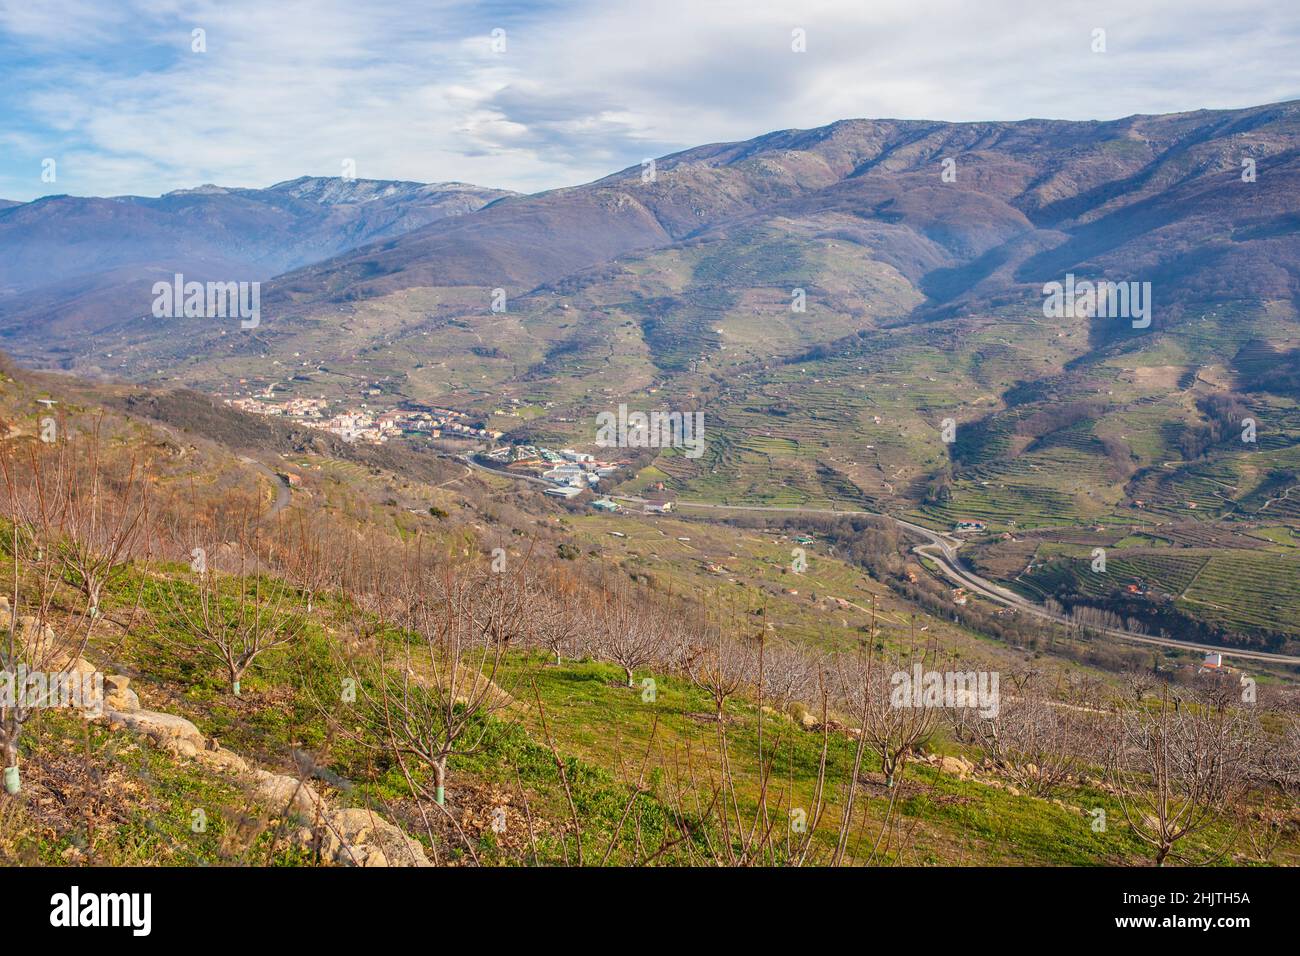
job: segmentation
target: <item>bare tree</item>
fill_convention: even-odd
[[[306,622],[292,588],[267,574],[263,554],[263,543],[255,531],[250,538],[240,543],[234,573],[220,573],[212,566],[206,551],[191,565],[192,579],[176,581],[170,590],[171,604],[176,620],[202,654],[222,667],[228,676],[235,697],[242,696],[241,680],[263,652],[293,643],[305,629]]]
[[[1296,812],[1300,807],[1300,694],[1293,694],[1283,698],[1280,706],[1273,709],[1272,720],[1280,722],[1276,735],[1261,740],[1257,758],[1258,793],[1260,797],[1251,815],[1257,825],[1247,829],[1247,835],[1257,860],[1269,862],[1280,843],[1289,835],[1300,832],[1300,816]]]
[[[928,658],[924,652],[889,660],[876,656],[872,646],[850,658],[841,658],[838,670],[840,698],[851,716],[861,725],[861,738],[879,759],[887,786],[893,788],[911,753],[933,735],[942,707],[925,705],[920,688],[914,688],[907,700],[900,700],[894,692],[900,685],[893,675],[899,674],[911,681],[915,663],[923,666]]]
[[[791,704],[798,701],[810,701],[817,691],[819,669],[810,651],[795,647],[784,641],[774,640],[765,643],[764,654],[763,691],[771,706],[779,710],[784,710]]]
[[[1100,677],[1086,672],[1072,671],[1066,675],[1066,684],[1069,703],[1084,710],[1101,711],[1106,700],[1107,685]]]
[[[148,494],[142,468],[132,459],[125,474],[112,481],[100,457],[100,424],[98,420],[86,441],[70,438],[65,446],[82,461],[81,467],[69,468],[59,545],[69,581],[85,595],[91,614],[98,615],[105,588],[123,569],[148,537]]]
[[[1160,681],[1154,670],[1139,668],[1126,670],[1123,676],[1125,685],[1135,704],[1141,704],[1147,695],[1157,687]]]
[[[634,671],[659,658],[668,645],[665,628],[658,614],[647,609],[626,592],[602,590],[592,616],[597,631],[596,646],[601,657],[621,667],[625,674],[627,687],[634,687]]]
[[[1227,847],[1203,850],[1199,856],[1179,850],[1184,841],[1207,833],[1238,807],[1250,784],[1259,731],[1251,715],[1237,707],[1218,707],[1201,703],[1171,707],[1167,689],[1157,708],[1126,707],[1117,713],[1109,767],[1126,820],[1137,837],[1152,848],[1156,865],[1163,866],[1168,859],[1182,863],[1207,862],[1219,858]]]
[[[498,682],[508,645],[526,627],[527,603],[499,596],[485,598],[479,593],[485,588],[512,589],[509,581],[492,581],[508,575],[474,575],[448,565],[435,572],[420,566],[407,569],[407,583],[389,593],[404,595],[399,617],[392,621],[379,612],[395,606],[386,598],[368,600],[369,609],[358,609],[352,623],[360,639],[346,666],[357,695],[342,713],[334,706],[332,718],[342,734],[388,754],[400,768],[421,813],[431,841],[436,838],[429,810],[435,810],[458,832],[470,857],[477,859],[474,846],[445,807],[449,760],[478,752],[500,724],[491,718],[510,707],[514,700]]]
[[[298,512],[293,523],[284,522],[280,527],[276,542],[279,562],[287,578],[302,591],[307,615],[312,613],[317,596],[338,584],[342,555],[331,539],[338,534],[338,529],[321,527],[321,517]]]
[[[576,656],[581,651],[580,626],[575,612],[576,590],[570,585],[557,591],[549,589],[537,595],[532,612],[530,629],[531,643],[553,655],[555,667],[561,665],[565,655]]]
[[[1039,796],[1048,796],[1069,778],[1081,760],[1080,743],[1087,735],[1080,732],[1083,717],[1053,703],[1037,692],[1001,702],[996,716],[976,720],[974,726],[979,742],[1000,770],[1025,789]]]
[[[63,519],[69,508],[70,471],[76,466],[66,443],[54,450],[30,447],[25,455],[6,449],[0,456],[0,474],[4,475],[6,524],[3,544],[11,563],[5,605],[0,611],[0,743],[6,793],[14,796],[22,789],[18,753],[23,727],[37,709],[77,704],[94,708],[102,699],[93,699],[103,688],[87,687],[78,664],[100,613],[80,591],[81,600],[65,600],[64,580],[65,564]]]
[[[726,701],[754,684],[758,677],[758,665],[757,642],[728,636],[721,628],[716,628],[711,636],[701,642],[701,652],[692,662],[688,675],[691,681],[709,695],[714,705],[716,720],[723,720]]]

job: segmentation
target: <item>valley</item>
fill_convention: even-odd
[[[1249,867],[1297,862],[1295,711],[1300,660],[1300,239],[1294,224],[1300,102],[1099,122],[952,123],[855,119],[690,149],[580,185],[525,195],[488,186],[300,178],[262,190],[203,187],[151,199],[55,197],[0,207],[0,243],[19,251],[0,272],[0,342],[12,355],[0,392],[8,502],[1,569],[13,578],[12,653],[36,654],[23,614],[70,642],[60,664],[107,675],[112,705],[101,715],[61,710],[5,726],[23,782],[0,807],[0,859],[41,864],[426,865],[1130,865],[1196,858]],[[1140,816],[1160,781],[1144,769],[1152,743],[1188,734],[1214,739],[1231,774],[1198,826],[1174,836]],[[263,283],[256,327],[218,316],[151,317],[147,287],[183,269],[190,278]],[[1083,308],[1049,316],[1046,288],[1073,275],[1151,285],[1150,326]],[[1000,678],[993,714],[959,701],[899,707],[890,688],[914,671]],[[74,519],[102,479],[117,536],[109,545]],[[42,525],[43,480],[64,475],[65,524]],[[109,548],[102,590],[59,556]],[[54,271],[40,268],[40,249],[92,237]],[[216,836],[187,836],[184,817],[202,808]],[[1244,154],[1258,160],[1258,180],[1239,177]],[[770,824],[802,813],[806,830]]]

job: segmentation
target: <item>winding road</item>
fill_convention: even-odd
[[[887,514],[867,511],[769,506],[743,506],[676,500],[675,507],[722,511],[744,511],[845,516],[861,515],[888,519],[910,534],[925,539],[925,543],[914,546],[912,552],[930,559],[952,581],[994,602],[1045,620],[1066,624],[1071,623],[1067,617],[1055,614],[1013,592],[966,569],[956,554],[962,542],[954,537]],[[1206,653],[1221,653],[1228,657],[1287,665],[1300,665],[1300,656],[1247,650],[1175,640],[1119,629],[1093,627],[1097,631],[1126,642]],[[486,472],[549,486],[549,482],[531,476],[519,475],[483,466],[464,457],[460,457],[466,464]],[[646,504],[645,498],[609,494],[610,499],[636,504]]]
[[[240,456],[240,461],[252,467],[270,479],[277,488],[276,498],[267,514],[260,519],[261,523],[269,522],[289,505],[291,498],[289,483],[286,479],[261,462],[246,456]]]

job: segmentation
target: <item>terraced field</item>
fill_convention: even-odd
[[[1214,555],[1187,589],[1181,602],[1200,617],[1240,633],[1279,632],[1292,636],[1300,635],[1300,557],[1293,555],[1252,555],[1233,553]]]

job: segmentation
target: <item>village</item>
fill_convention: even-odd
[[[498,440],[503,433],[475,426],[466,414],[455,410],[406,401],[399,407],[376,412],[365,404],[332,412],[330,402],[322,398],[292,398],[280,403],[254,397],[225,399],[226,404],[251,414],[280,417],[301,425],[330,433],[350,443],[381,444],[394,437],[457,438],[465,439]]]
[[[274,402],[268,394],[223,399],[226,405],[251,414],[279,418],[332,434],[349,443],[382,444],[394,438],[456,439],[497,443],[505,433],[475,426],[467,414],[453,409],[404,400],[400,406],[379,411],[362,402],[359,407],[340,407],[324,398],[295,397]],[[624,508],[598,491],[601,480],[609,479],[630,462],[597,459],[594,455],[567,448],[558,451],[530,443],[500,445],[478,454],[483,464],[549,483],[544,494],[567,501],[589,490],[597,495],[588,503],[594,510],[620,514]],[[673,502],[663,497],[663,484],[653,489],[642,510],[647,514],[667,514],[673,510]]]

